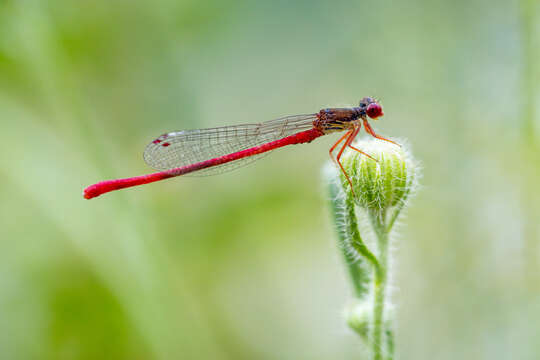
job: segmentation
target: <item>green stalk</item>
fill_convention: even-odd
[[[375,272],[374,286],[373,329],[373,360],[383,360],[384,350],[383,336],[384,326],[385,300],[387,281],[388,249],[388,231],[385,222],[386,214],[379,212],[370,212],[370,218],[377,238],[377,242],[379,253],[379,271]],[[391,359],[394,355],[389,352],[387,359]]]
[[[359,232],[357,220],[355,212],[354,199],[349,195],[345,195],[342,190],[341,185],[338,181],[329,181],[330,204],[335,225],[337,230],[339,247],[342,251],[355,292],[356,298],[360,300],[364,299],[368,291],[370,279],[370,269],[365,265],[365,259],[376,269],[379,267],[378,260],[365,244]]]

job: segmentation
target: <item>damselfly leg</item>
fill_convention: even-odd
[[[354,139],[358,133],[360,127],[355,127],[354,129],[349,131],[337,141],[334,145],[330,150],[330,155],[332,159],[339,167],[345,176],[348,182],[351,187],[351,191],[354,197],[355,196],[354,192],[352,182],[349,176],[341,163],[340,159],[346,147],[348,147]],[[341,148],[336,158],[334,158],[332,152],[344,139],[346,141]]]
[[[360,126],[355,126],[354,129],[349,131],[345,134],[330,148],[329,153],[331,158],[339,167],[345,176],[348,182],[351,187],[352,196],[356,196],[354,192],[352,182],[349,176],[342,165],[340,160],[344,150],[348,147],[360,153],[377,162],[379,161],[370,155],[355,147],[351,145],[355,138],[358,134],[360,130]],[[333,156],[333,152],[335,149],[343,140],[346,140],[335,159]],[[385,141],[387,139],[381,138]],[[391,142],[393,141],[387,140]]]
[[[373,129],[371,127],[369,123],[365,120],[363,122],[365,130],[371,135],[376,138],[382,140],[389,142],[401,147],[401,145],[391,140],[385,138],[375,133]]]

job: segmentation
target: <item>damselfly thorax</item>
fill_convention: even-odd
[[[325,134],[328,134],[334,132],[354,129],[355,126],[361,126],[361,117],[366,115],[364,110],[358,106],[353,108],[332,108],[322,109],[317,115],[317,119],[313,121],[313,126],[321,131]]]

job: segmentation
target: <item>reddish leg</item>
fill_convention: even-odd
[[[386,141],[394,144],[398,146],[402,146],[391,140],[385,138],[381,136],[376,134],[371,127],[367,120],[363,120],[364,127],[366,131],[367,132],[374,137],[378,139]]]
[[[342,153],[344,152],[345,148],[349,146],[350,144],[354,139],[358,133],[360,129],[359,127],[355,127],[352,131],[348,133],[349,135],[346,141],[340,150],[336,158],[338,162],[341,157]]]
[[[337,164],[346,177],[348,181],[351,186],[351,192],[352,190],[352,183],[346,172],[343,167],[339,160],[343,151],[343,149],[347,146],[348,138],[353,134],[356,129],[345,132],[346,133],[330,148],[329,153],[331,158],[333,162]],[[337,158],[334,158],[333,153],[333,152],[338,145],[346,138],[347,138],[347,140],[341,149],[339,153]]]
[[[360,153],[377,162],[377,160],[368,154],[355,147],[351,145],[352,142],[360,131],[360,127],[355,127],[353,130],[349,131],[340,138],[331,148],[329,152],[332,160],[338,165],[345,176],[351,187],[352,196],[356,196],[354,192],[352,182],[350,178],[341,163],[340,159],[346,147],[348,147]],[[336,158],[334,158],[332,153],[335,149],[346,137],[347,139],[340,150]]]
[[[329,153],[331,158],[335,161],[332,155],[332,153],[334,150],[338,145],[340,143],[347,137],[351,134],[352,131],[348,131],[330,148]]]
[[[370,155],[351,145],[349,145],[350,148],[360,153],[377,162],[378,162],[378,160],[374,158]]]
[[[351,180],[341,163],[340,159],[346,147],[350,146],[350,144],[354,139],[358,133],[360,129],[360,127],[356,127],[351,131],[353,132],[348,132],[348,137],[341,149],[336,157],[336,161],[347,180],[351,188],[351,192],[355,198],[356,196],[353,189],[353,185]]]

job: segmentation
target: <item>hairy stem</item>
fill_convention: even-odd
[[[361,238],[358,230],[358,226],[356,216],[354,201],[351,193],[349,193],[345,202],[346,217],[350,220],[352,230],[355,236],[351,240],[351,245],[358,254],[366,258],[371,264],[374,268],[375,272],[380,272],[380,266],[379,262],[376,257],[369,249]]]
[[[362,239],[359,231],[353,201],[351,197],[344,194],[340,184],[336,181],[330,181],[329,187],[331,199],[330,202],[332,213],[338,236],[339,247],[342,251],[348,271],[352,281],[356,297],[361,300],[367,295],[370,280],[369,269],[366,265],[366,260],[378,268],[378,263],[376,258],[369,250]]]
[[[370,212],[370,216],[377,239],[377,243],[379,252],[379,271],[375,273],[374,286],[373,330],[373,360],[382,360],[385,354],[387,359],[392,359],[391,349],[393,348],[393,342],[392,337],[388,338],[392,346],[387,348],[387,354],[383,353],[385,348],[383,341],[383,334],[391,330],[385,328],[384,319],[385,307],[385,300],[387,280],[388,250],[388,228],[385,223],[386,213],[379,213]]]

